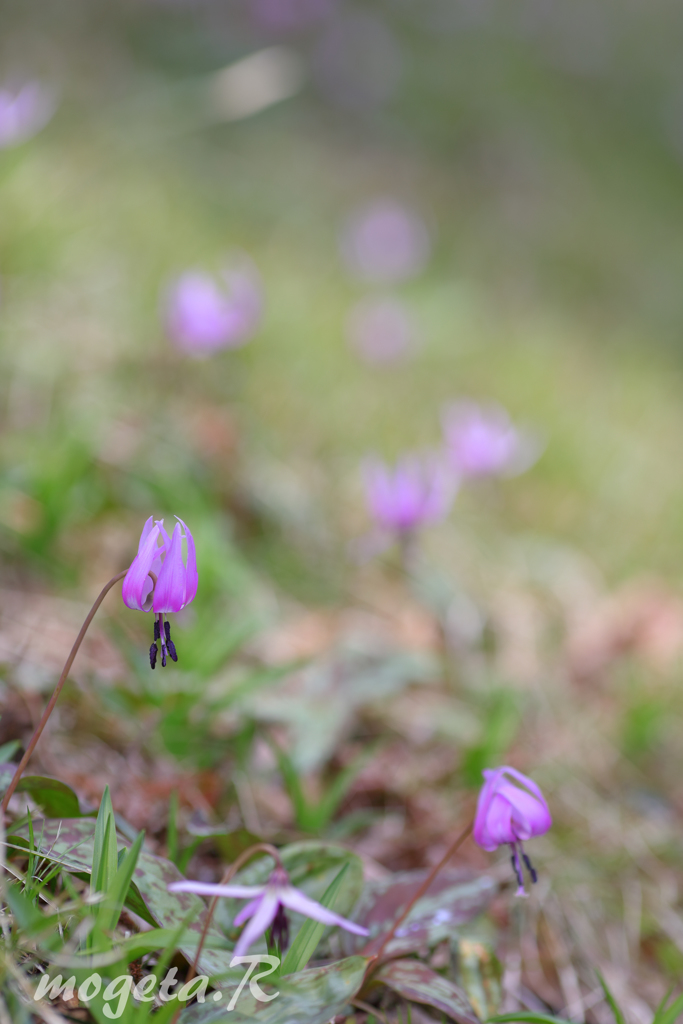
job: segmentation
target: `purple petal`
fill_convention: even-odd
[[[483,774],[486,781],[479,794],[473,834],[476,843],[483,848],[489,850],[496,849],[495,845],[491,847],[487,831],[486,821],[491,802],[495,794],[498,781],[504,774],[506,768],[500,768],[494,771],[489,769],[484,770]]]
[[[187,546],[186,586],[184,602],[184,606],[188,605],[194,598],[196,594],[198,585],[198,576],[195,545],[191,532],[185,523],[179,519],[185,531]]]
[[[272,923],[276,915],[279,903],[277,895],[272,889],[267,889],[263,896],[258,909],[244,929],[235,947],[233,956],[242,956],[252,943],[265,933]]]
[[[255,913],[262,902],[263,896],[259,896],[249,902],[242,908],[234,919],[233,924],[235,927],[239,927]]]
[[[512,806],[505,798],[496,793],[491,802],[486,820],[485,833],[484,837],[486,841],[484,848],[490,850],[496,849],[500,845],[514,842],[518,837],[512,823]]]
[[[326,925],[337,925],[352,933],[365,936],[369,934],[367,929],[338,915],[311,899],[298,889],[292,886],[287,886],[279,890],[279,896],[280,902],[290,909]]]
[[[188,880],[184,880],[168,884],[168,892],[187,892],[202,895],[237,898],[251,898],[262,896],[265,891],[265,886],[225,885]]]
[[[144,525],[142,531],[138,549],[138,554],[140,554],[150,533],[151,533],[154,527],[154,521],[153,516],[150,516]]]
[[[144,544],[141,543],[138,554],[133,561],[124,579],[122,587],[122,595],[124,603],[130,608],[142,611],[149,611],[151,607],[150,593],[154,584],[148,574],[153,565],[158,558],[158,549],[157,542],[160,532],[157,525],[148,531]]]
[[[186,571],[182,558],[182,539],[180,523],[177,523],[159,575],[154,594],[153,609],[155,613],[178,612],[183,608],[184,604],[186,581]]]

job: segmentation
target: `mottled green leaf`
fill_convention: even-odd
[[[463,990],[451,981],[435,972],[425,964],[416,959],[400,959],[384,964],[373,977],[373,983],[382,983],[406,1000],[431,1006],[461,1024],[480,1024],[480,1020]]]
[[[443,870],[433,881],[427,893],[419,899],[386,948],[387,953],[394,956],[409,952],[423,945],[433,946],[452,935],[454,928],[472,919],[485,910],[497,889],[497,883],[488,875],[475,873],[468,869]],[[347,954],[362,951],[367,954],[376,952],[393,923],[402,915],[413,896],[426,877],[425,870],[397,873],[387,880],[368,882],[352,918],[369,929],[370,937],[368,941],[345,932],[342,936],[342,947]]]
[[[82,813],[77,795],[69,786],[57,779],[40,776],[29,776],[21,779],[16,790],[27,793],[49,818],[66,818],[79,817]]]
[[[41,776],[24,776],[18,783],[17,792],[26,792],[40,808],[47,817],[80,817],[81,811],[78,798],[76,794],[69,786],[57,779]],[[8,787],[16,769],[16,765],[9,763],[0,763],[0,794],[4,794]]]
[[[184,938],[179,947],[185,956],[192,961],[197,942],[197,936],[201,933],[207,911],[206,905],[200,897],[189,893],[169,893],[166,885],[184,878],[171,862],[142,849],[133,876],[135,889],[131,888],[126,904],[154,924],[167,928],[177,928],[190,911],[196,915],[187,927],[187,942]],[[61,865],[71,873],[90,875],[93,860],[95,821],[85,818],[60,821],[42,819],[34,822],[35,845],[41,857]],[[232,952],[221,949],[204,949],[198,971],[212,977],[228,973]],[[28,826],[22,826],[7,842],[11,845],[18,842],[26,846],[29,839]],[[220,946],[224,942],[224,937],[216,925],[209,927],[208,936]],[[118,837],[118,845],[127,849],[131,844],[129,840]]]
[[[234,1009],[228,1013],[227,1007],[236,989],[236,985],[222,988],[220,1001],[215,1001],[210,993],[203,1004],[196,1004],[180,1013],[179,1024],[210,1024],[229,1021],[233,1024],[252,1024],[255,1020],[263,1024],[325,1024],[342,1012],[361,987],[369,961],[366,957],[355,956],[331,964],[279,978],[273,985],[267,979],[257,984],[268,994],[280,992],[276,998],[268,1002],[258,1001],[250,992],[248,982],[241,992]],[[268,968],[264,965],[255,969],[254,974]],[[247,965],[239,971],[248,969]]]

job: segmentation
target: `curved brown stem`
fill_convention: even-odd
[[[361,950],[361,955],[369,953],[374,957],[370,967],[374,967],[399,927],[407,918],[416,903],[427,891],[438,874],[467,838],[473,830],[474,822],[472,821],[456,838],[440,861],[435,865],[408,903],[403,913],[394,923],[383,939],[377,951],[373,953],[371,949]]]
[[[275,847],[267,843],[257,843],[245,850],[226,870],[219,884],[224,885],[228,883],[242,866],[257,852],[264,852],[271,855],[279,867],[283,867],[279,852]],[[188,984],[196,975],[199,961],[214,914],[219,896],[214,896],[210,903],[194,959],[184,984]],[[170,1024],[175,1024],[183,1007],[179,1006]]]
[[[127,574],[128,570],[124,570],[109,580],[100,593],[91,608],[74,643],[52,695],[34,732],[0,805],[0,812],[4,819],[10,800],[31,757],[50,716],[56,704],[70,671],[77,653],[90,625],[104,598],[111,588]],[[156,574],[149,572],[155,586],[157,581]]]

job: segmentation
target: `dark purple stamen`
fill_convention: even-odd
[[[522,856],[525,864],[530,875],[533,884],[537,883],[537,873],[532,865],[528,856],[526,853],[522,852]]]
[[[157,644],[153,643],[150,647],[149,654],[150,665],[152,670],[156,669],[155,668],[158,652]]]
[[[287,949],[289,942],[289,922],[282,904],[279,904],[277,911],[270,930],[270,937],[272,945],[277,947],[281,955]]]
[[[158,641],[160,638],[160,623],[158,617],[155,617],[154,624],[154,641]]]
[[[518,884],[522,889],[524,885],[523,877],[519,865],[516,853],[515,851],[511,856],[511,860],[514,872],[517,879]]]
[[[166,646],[168,650],[168,654],[175,663],[178,660],[175,646],[171,638],[170,628],[170,624],[166,619],[164,622],[164,630],[166,642]]]

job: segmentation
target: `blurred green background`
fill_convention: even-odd
[[[94,556],[85,543],[106,523],[134,523],[152,507],[191,519],[205,513],[223,535],[236,528],[229,508],[240,488],[261,501],[263,515],[319,517],[319,540],[334,563],[341,552],[326,534],[354,534],[358,459],[369,449],[388,455],[437,440],[439,407],[460,394],[496,398],[543,435],[547,451],[529,476],[508,484],[496,508],[460,510],[473,529],[530,530],[579,545],[613,581],[644,567],[677,580],[682,569],[675,551],[683,505],[679,465],[683,239],[683,82],[678,65],[682,14],[674,4],[561,3],[548,0],[353,3],[150,2],[123,4],[3,4],[0,52],[7,77],[37,77],[60,92],[53,121],[30,142],[3,151],[0,163],[0,240],[3,443],[0,541],[5,561],[74,574]],[[367,289],[350,279],[339,256],[338,232],[357,205],[387,195],[421,212],[433,235],[432,257],[422,273],[397,289],[420,325],[419,357],[391,370],[368,370],[344,342],[345,316]],[[263,276],[267,312],[259,335],[244,349],[198,365],[171,352],[159,317],[160,294],[170,278],[190,265],[213,269],[236,247],[250,254]],[[301,88],[293,97],[229,123],[210,103],[212,75],[233,62],[276,44],[300,62]],[[268,529],[248,537],[260,562],[284,587],[297,589],[309,533],[306,525],[297,556]]]
[[[382,735],[419,744],[426,697],[411,705],[393,698],[417,678],[426,687],[434,677],[399,652],[382,676],[350,660],[341,671],[357,684],[331,708],[315,703],[337,671],[324,660],[325,637],[259,661],[249,644],[301,609],[334,611],[403,588],[395,565],[358,566],[349,547],[368,530],[359,466],[368,451],[393,459],[406,449],[439,444],[441,406],[460,395],[500,402],[543,443],[538,463],[515,479],[462,488],[449,520],[425,536],[425,559],[444,576],[418,581],[430,611],[480,614],[485,627],[455,664],[456,696],[435,705],[424,743],[444,736],[458,757],[437,779],[450,801],[458,785],[475,786],[482,766],[508,756],[556,794],[557,846],[541,848],[567,891],[604,892],[609,919],[636,870],[622,843],[632,820],[668,822],[652,841],[670,870],[680,821],[680,689],[683,486],[683,8],[670,0],[642,4],[613,0],[133,0],[118,2],[6,2],[0,8],[0,64],[5,82],[39,79],[58,97],[54,117],[34,138],[0,150],[0,583],[4,591],[88,598],[130,562],[146,517],[178,515],[190,525],[198,545],[201,589],[174,634],[181,662],[160,679],[145,666],[151,622],[110,602],[106,629],[123,659],[119,685],[103,693],[104,712],[73,692],[61,725],[125,751],[129,742],[200,771],[225,765],[276,774],[294,806],[293,828],[324,832],[335,813],[306,811],[291,764],[253,757],[254,721],[286,724],[296,770],[342,770]],[[197,361],[177,350],[166,335],[162,305],[170,281],[190,267],[216,273],[236,250],[248,254],[261,275],[266,312],[246,346]],[[419,212],[431,237],[430,257],[419,273],[389,288],[356,280],[339,251],[344,226],[361,206],[389,198]],[[358,303],[388,291],[406,305],[420,342],[412,358],[395,365],[369,366],[348,343],[348,319]],[[240,706],[244,693],[270,687],[303,652],[321,655],[293,703]],[[674,980],[681,954],[649,903],[642,924],[642,955]],[[347,733],[356,745],[334,759],[338,722],[366,699],[382,700],[385,719],[366,718]],[[345,836],[401,801],[396,794],[350,805]],[[437,827],[394,858],[392,866],[420,863]],[[651,590],[611,606],[609,594],[644,578]],[[257,832],[246,798],[235,780],[241,822]],[[617,832],[599,831],[616,803],[624,814]],[[214,788],[209,805],[228,815],[229,799]],[[575,634],[587,616],[600,634]],[[411,625],[406,618],[398,635],[410,649]],[[14,660],[0,651],[10,687]]]

